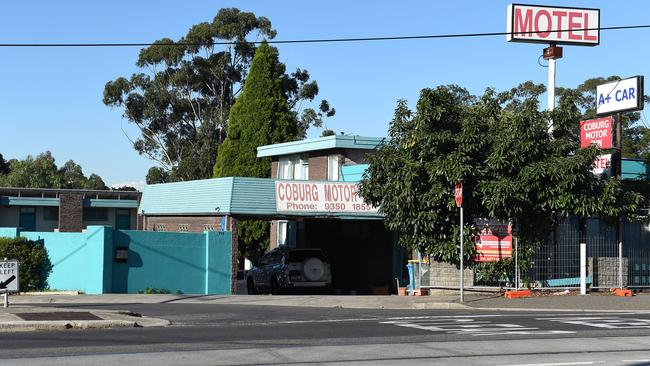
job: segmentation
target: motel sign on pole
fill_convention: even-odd
[[[455,186],[455,200],[456,204],[460,209],[460,272],[460,302],[464,302],[464,262],[463,255],[464,257],[463,228],[463,209],[462,205],[463,191],[463,187],[462,182],[457,182]]]

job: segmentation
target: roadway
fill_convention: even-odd
[[[218,304],[172,303],[147,304],[57,304],[57,307],[128,310],[148,316],[169,319],[172,326],[157,328],[103,329],[35,332],[0,333],[1,365],[59,365],[118,364],[159,365],[164,364],[197,365],[372,364],[418,364],[491,365],[586,365],[593,364],[650,365],[650,313],[562,311],[515,312],[474,310],[418,310],[358,309]]]

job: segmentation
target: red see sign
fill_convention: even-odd
[[[608,149],[612,148],[612,132],[613,120],[611,116],[602,118],[583,121],[580,122],[580,134],[581,148],[587,148],[589,145],[594,144],[598,145],[602,149]]]
[[[463,190],[463,186],[461,182],[457,182],[455,186],[455,199],[457,207],[461,207],[462,206]]]

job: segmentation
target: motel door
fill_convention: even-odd
[[[126,209],[117,209],[116,212],[115,226],[117,230],[130,230],[131,228],[131,221],[130,210]]]
[[[19,226],[22,231],[36,231],[36,209],[33,207],[21,207],[20,209],[19,222]]]

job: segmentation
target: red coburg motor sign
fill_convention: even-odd
[[[596,144],[600,149],[608,149],[612,148],[612,132],[613,120],[611,116],[607,117],[583,121],[580,122],[580,134],[581,148],[586,148],[592,144]]]
[[[600,9],[556,7],[534,5],[512,4],[508,6],[507,23],[507,41],[555,44],[568,44],[594,46],[599,44]]]

